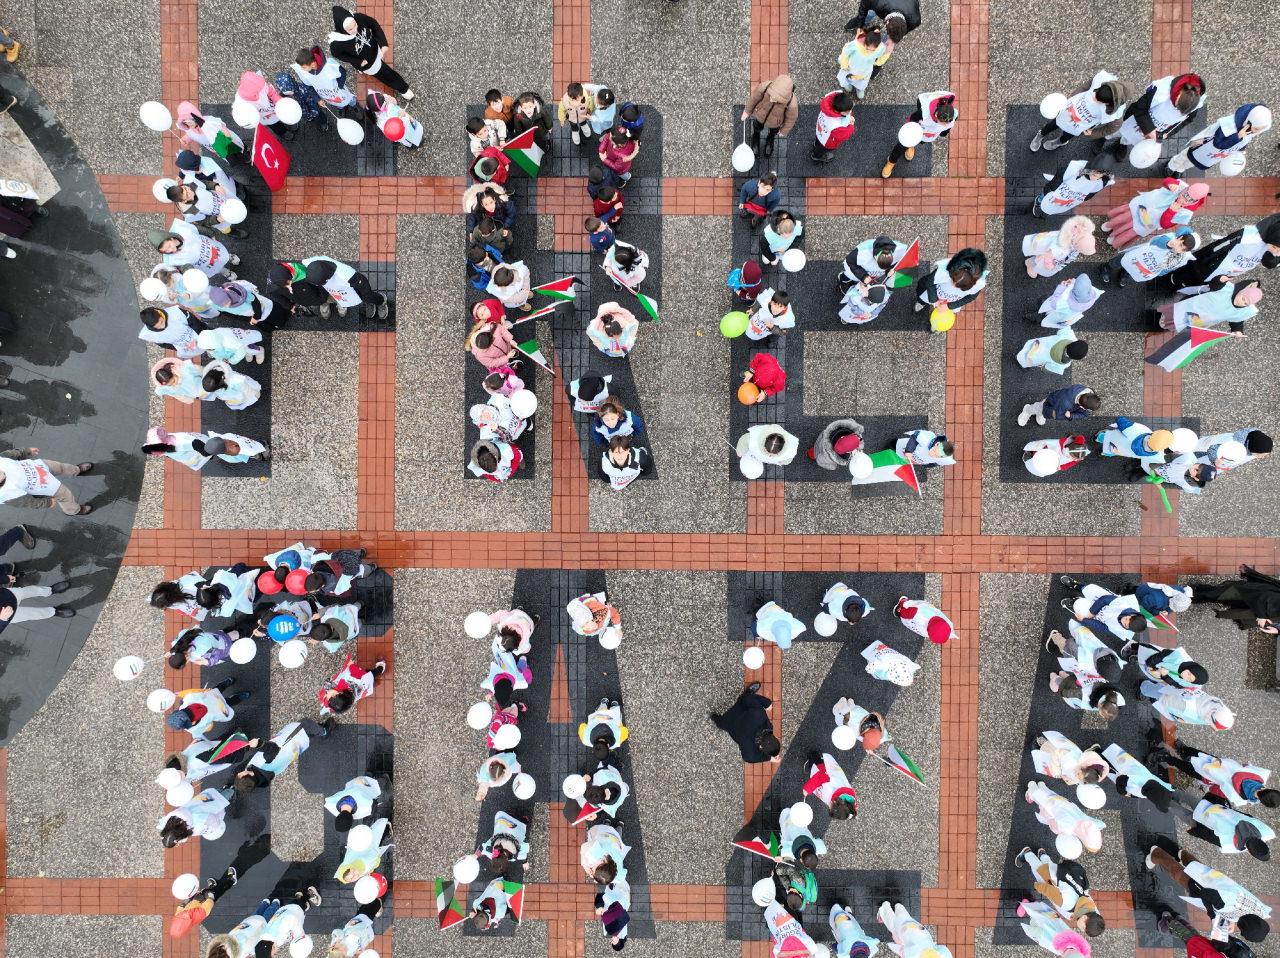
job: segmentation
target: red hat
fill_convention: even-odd
[[[861,448],[862,444],[862,440],[860,436],[851,433],[836,440],[833,446],[835,453],[839,455],[847,455]]]
[[[283,587],[281,583],[275,579],[273,570],[264,570],[257,579],[256,585],[260,593],[268,595],[274,595],[279,593]]]
[[[307,594],[306,581],[309,573],[302,569],[294,569],[286,575],[284,586],[292,595],[303,595]]]
[[[944,644],[952,637],[952,628],[949,622],[945,619],[939,616],[935,616],[928,621],[927,630],[927,635],[931,642],[940,645]]]
[[[760,265],[753,259],[745,261],[741,269],[742,281],[748,285],[756,285],[760,283],[762,279],[762,273]]]

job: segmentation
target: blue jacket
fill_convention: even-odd
[[[615,428],[611,429],[605,425],[598,414],[593,416],[590,433],[592,440],[597,444],[607,446],[609,442],[614,436],[623,435],[639,435],[645,433],[645,426],[641,417],[629,410]]]
[[[613,230],[606,227],[605,229],[595,232],[589,234],[589,238],[592,249],[596,252],[603,253],[607,252],[609,248],[614,245],[615,239]]]
[[[1087,417],[1091,414],[1089,410],[1077,406],[1076,401],[1081,394],[1088,391],[1088,387],[1081,384],[1073,384],[1054,391],[1047,396],[1044,405],[1044,413],[1046,418],[1053,419],[1067,418],[1066,413],[1070,412],[1072,419]]]
[[[475,211],[467,214],[466,221],[466,229],[469,234],[475,230],[481,220],[489,216],[498,221],[501,227],[509,229],[513,226],[517,213],[516,205],[512,199],[496,203],[494,214],[487,214],[478,205]]]
[[[739,204],[753,203],[762,207],[766,210],[766,214],[771,213],[780,205],[781,191],[776,187],[768,194],[762,197],[757,193],[758,179],[748,179],[741,187],[739,197]]]
[[[482,291],[486,289],[491,279],[491,272],[481,268],[468,259],[466,263],[471,275],[470,281],[473,287]],[[502,254],[490,245],[485,244],[484,248],[496,263],[504,262]]]

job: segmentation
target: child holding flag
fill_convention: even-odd
[[[640,285],[646,277],[649,260],[647,253],[632,244],[616,239],[613,245],[609,247],[604,257],[603,268],[616,287],[624,287],[633,293],[637,293]]]

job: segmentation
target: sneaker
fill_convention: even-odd
[[[581,135],[578,127],[575,126],[571,128],[571,140],[574,145],[579,145],[581,142]]]
[[[12,64],[17,61],[23,45],[17,41],[13,41],[11,45],[5,52],[5,59],[8,63]]]
[[[1155,870],[1155,866],[1152,857],[1152,853],[1158,847],[1153,845],[1148,851],[1144,859],[1144,864],[1148,870]]]
[[[66,579],[55,584],[51,588],[51,594],[60,594],[64,593],[70,589],[70,583]]]
[[[1114,271],[1109,264],[1102,268],[1100,275],[1100,279],[1103,284],[1108,285],[1114,280]]]
[[[1081,584],[1079,581],[1065,574],[1059,577],[1059,580],[1061,584],[1073,590],[1079,591]]]
[[[1030,152],[1036,152],[1040,150],[1043,144],[1043,137],[1042,133],[1038,131],[1033,138],[1029,145]]]
[[[20,525],[17,527],[21,532],[21,542],[24,547],[30,550],[36,546],[36,539],[29,531],[25,525]]]
[[[1017,420],[1018,426],[1025,427],[1029,422],[1033,409],[1033,404],[1027,404],[1018,415]]]
[[[582,136],[586,139],[591,139],[594,134],[593,128],[589,126],[589,125],[581,130]]]
[[[238,871],[232,866],[228,866],[224,874],[224,877],[230,880],[231,884],[234,885],[238,882]]]
[[[77,468],[79,471],[78,475],[84,475],[90,473],[94,467],[94,463],[90,462],[85,462],[77,464]]]
[[[759,681],[755,681],[746,686],[746,691],[752,693],[756,693],[761,689],[761,684]]]
[[[609,707],[609,699],[605,697],[601,699],[597,710],[607,710]]]
[[[340,304],[336,305],[336,311],[339,318],[344,318],[348,312],[348,308]]]
[[[76,514],[79,515],[85,515],[90,514],[93,510],[93,506],[89,504],[83,504],[80,508]]]
[[[230,256],[229,265],[234,266],[239,266],[241,261],[238,255],[233,254]]]
[[[415,97],[414,93],[411,89],[406,91],[403,95],[403,99],[407,102],[412,101]]]
[[[1048,141],[1043,144],[1043,148],[1048,152],[1054,151],[1063,146],[1067,141],[1063,139],[1055,137],[1053,140]]]
[[[386,319],[389,315],[389,304],[385,301],[377,306],[376,313],[377,318],[382,319]]]
[[[891,177],[895,167],[895,163],[892,161],[886,161],[881,171],[881,176],[886,179]]]
[[[376,677],[380,677],[386,671],[386,663],[384,659],[380,659],[375,662],[374,667],[370,670]]]
[[[249,234],[248,231],[233,227],[227,234],[230,238],[241,239],[248,238]]]
[[[59,606],[55,608],[55,616],[59,618],[70,618],[76,615],[75,609],[67,606]]]
[[[1074,615],[1074,606],[1073,601],[1069,598],[1063,598],[1060,603],[1061,607]]]
[[[229,281],[234,281],[238,279],[238,277],[236,273],[229,269],[223,269],[223,274],[227,279]]]
[[[905,160],[910,161],[915,158],[916,151],[916,147],[910,147],[905,150],[904,157]]]
[[[1030,213],[1033,218],[1042,219],[1047,217],[1040,204],[1042,197],[1037,197],[1031,207]]]
[[[253,458],[257,461],[265,462],[270,460],[271,456],[269,446]]]
[[[914,305],[914,312],[921,312],[924,308],[924,304],[917,300],[917,301]]]
[[[307,900],[312,907],[316,907],[320,905],[322,901],[321,896],[315,886],[308,886],[306,890],[306,896]]]
[[[1062,640],[1065,645],[1065,638],[1060,631],[1053,629],[1048,635],[1045,642],[1045,646],[1046,651],[1050,651],[1054,648],[1059,646],[1057,640]]]
[[[319,308],[319,314],[321,318],[327,319],[331,317],[332,313],[332,306],[328,303],[324,303]]]
[[[1122,269],[1119,275],[1118,286],[1123,289],[1128,286],[1130,281],[1130,277],[1127,271]]]

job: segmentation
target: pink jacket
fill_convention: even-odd
[[[515,345],[515,341],[507,327],[502,324],[495,324],[489,327],[493,335],[493,341],[487,349],[481,349],[474,345],[471,348],[472,355],[489,370],[494,370],[506,364],[508,355]]]

